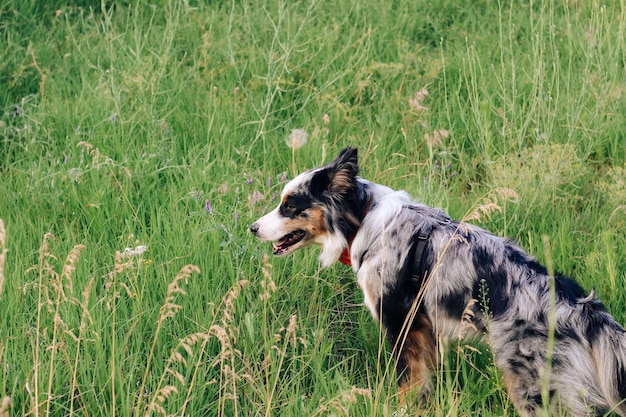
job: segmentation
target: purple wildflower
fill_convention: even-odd
[[[268,186],[271,187],[273,186],[273,181],[271,176],[269,176],[267,182],[268,182]]]
[[[208,199],[206,199],[205,204],[205,209],[212,217],[213,215],[213,209],[211,203]]]

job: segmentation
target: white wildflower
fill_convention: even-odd
[[[141,255],[148,249],[147,246],[141,245],[139,245],[134,248],[126,247],[122,253],[121,254],[122,257],[128,257],[128,258]]]
[[[306,144],[308,137],[307,132],[303,129],[292,129],[290,134],[286,140],[286,145],[293,149],[298,149],[302,147]]]

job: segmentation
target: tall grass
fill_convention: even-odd
[[[363,176],[407,191],[421,200],[515,238],[534,255],[596,290],[619,321],[626,322],[625,274],[626,128],[626,4],[619,0],[600,2],[411,1],[331,2],[327,1],[203,2],[166,0],[125,2],[0,1],[0,310],[5,318],[0,324],[0,415],[182,415],[237,416],[392,415],[399,409],[391,349],[365,309],[351,271],[340,265],[319,269],[316,249],[303,250],[288,258],[267,258],[269,248],[248,234],[248,225],[275,205],[283,183],[300,171],[328,161],[344,146],[359,146]],[[488,349],[455,341],[441,361],[426,415],[515,416]],[[293,129],[305,130],[308,142],[298,149],[287,146]],[[550,255],[544,253],[543,236],[550,237]]]

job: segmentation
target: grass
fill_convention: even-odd
[[[619,321],[625,322],[626,186],[626,3],[616,0],[601,2],[408,1],[330,2],[324,0],[247,2],[144,1],[94,2],[89,0],[33,2],[1,0],[0,8],[0,310],[5,318],[0,324],[0,415],[159,415],[258,416],[391,415],[398,409],[393,364],[379,329],[367,314],[351,271],[340,265],[319,269],[314,248],[286,258],[268,258],[269,246],[253,239],[247,226],[274,205],[283,183],[300,171],[330,160],[344,146],[358,146],[364,177],[401,189],[460,218],[473,212],[475,221],[497,233],[514,237],[541,260],[595,288]],[[487,348],[456,342],[443,360],[427,415],[515,416]],[[308,131],[308,144],[294,151],[284,143],[293,128]]]

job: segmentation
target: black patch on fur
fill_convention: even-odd
[[[565,340],[572,340],[577,343],[581,343],[581,339],[577,331],[570,325],[564,325],[566,326],[561,326],[556,330],[554,335],[556,340],[562,341]]]
[[[512,244],[515,243],[507,239],[505,250],[505,255],[508,261],[511,263],[519,266],[523,269],[529,269],[535,272],[540,275],[547,275],[547,269],[532,257],[521,250],[517,247]]]
[[[463,289],[459,290],[461,291],[455,292],[451,292],[447,294],[441,296],[439,299],[438,305],[442,307],[449,316],[460,320],[467,305],[471,299],[468,291]]]
[[[619,398],[623,398],[622,399],[626,398],[626,370],[624,366],[624,364],[620,365],[622,366],[619,366],[617,377],[617,388],[619,396]]]
[[[325,191],[328,190],[331,179],[328,172],[328,168],[323,168],[314,174],[311,179],[309,185],[309,189],[315,199],[324,203],[327,203],[329,199]]]
[[[592,298],[579,303],[582,307],[582,314],[585,319],[586,325],[585,332],[585,336],[591,345],[593,345],[601,333],[606,330],[605,327],[608,327],[613,330],[619,332],[624,332],[624,330],[619,324],[612,320],[606,311],[604,304],[595,298]]]
[[[546,339],[547,339],[547,333],[544,329],[540,329],[536,327],[530,326],[528,326],[521,331],[520,340],[533,338]]]
[[[510,371],[514,373],[515,375],[519,376],[523,374],[526,374],[528,368],[526,364],[521,361],[516,357],[512,358],[509,358],[507,361]]]
[[[574,280],[568,277],[559,274],[555,274],[555,291],[559,302],[563,301],[571,305],[575,305],[579,299],[585,297],[584,289]],[[513,245],[507,245],[505,249],[505,255],[508,261],[519,266],[523,269],[535,272],[535,277],[548,277],[548,272],[546,268],[532,257]]]
[[[496,265],[489,251],[482,247],[474,246],[472,253],[473,259],[473,264],[477,273],[477,280],[474,286],[472,297],[478,300],[481,304],[486,303],[483,307],[495,318],[499,317],[503,313],[509,308],[509,294],[507,290],[508,280],[507,272],[503,265]]]
[[[279,209],[280,214],[284,217],[293,218],[291,219],[301,216],[306,216],[304,211],[312,207],[312,198],[308,194],[304,193],[294,193],[287,196],[286,200],[282,203]]]
[[[531,409],[535,409],[543,407],[543,399],[541,394],[534,394],[536,395],[532,395],[527,398],[528,404],[533,408]],[[550,404],[556,395],[557,393],[558,392],[554,389],[550,389],[549,394],[549,402]]]
[[[579,299],[584,298],[586,295],[584,289],[574,280],[568,277],[557,275],[555,278],[555,291],[559,301],[565,302],[571,305],[576,305]]]
[[[326,221],[328,230],[332,232],[335,230],[335,224],[332,215],[332,213],[326,213]]]
[[[554,371],[559,372],[557,371],[565,366],[569,366],[571,365],[569,361],[567,358],[559,355],[554,354],[552,358],[551,359],[551,365]]]
[[[547,340],[547,331],[543,330],[524,322],[525,324],[519,327],[515,327],[510,329],[510,336],[508,339],[511,344],[517,345],[521,342],[527,341],[530,339],[535,339],[539,345]],[[516,349],[516,355],[523,357],[527,359],[534,359],[535,355],[534,350],[531,355],[523,354],[518,346]]]
[[[596,417],[603,417],[607,415],[609,411],[609,409],[600,407],[598,407],[595,409],[595,413]]]

